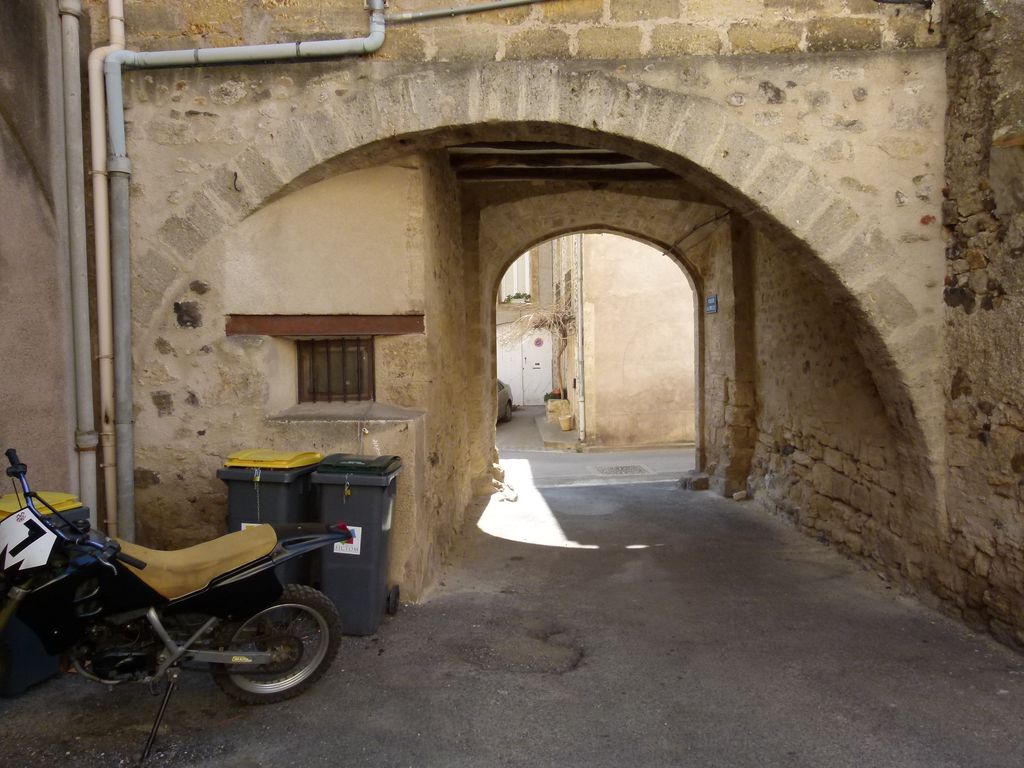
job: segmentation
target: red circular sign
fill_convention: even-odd
[[[542,337],[539,337],[535,338],[534,343],[535,347],[541,347],[544,345],[544,341]]]

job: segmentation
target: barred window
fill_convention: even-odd
[[[298,374],[298,402],[368,401],[374,399],[374,383],[373,336],[360,336],[318,340],[297,340]]]

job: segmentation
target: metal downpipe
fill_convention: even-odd
[[[84,186],[84,153],[82,131],[82,100],[79,41],[79,19],[82,13],[81,0],[60,0],[58,7],[61,24],[66,176],[67,183],[68,251],[70,270],[76,417],[75,442],[78,462],[78,495],[87,507],[94,523],[97,507],[96,447],[98,442],[93,403],[93,387]]]
[[[130,167],[125,157],[120,165],[111,162],[108,169],[111,207],[111,230],[112,318],[114,330],[114,384],[116,395],[114,422],[115,426],[118,532],[121,537],[134,541],[135,529],[134,485],[134,440],[133,429],[134,413],[131,317],[131,273],[128,218]]]

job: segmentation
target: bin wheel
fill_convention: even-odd
[[[385,606],[386,612],[389,616],[393,616],[397,614],[399,608],[400,594],[400,590],[398,585],[395,585],[388,589],[386,596],[386,601]]]

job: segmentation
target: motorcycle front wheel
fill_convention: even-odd
[[[229,625],[219,646],[241,656],[247,651],[271,652],[271,661],[261,665],[214,665],[211,670],[215,682],[226,694],[243,703],[262,704],[278,702],[298,695],[315,683],[326,672],[336,655],[341,638],[341,620],[333,603],[322,593],[308,586],[289,584],[278,601],[240,624]]]

